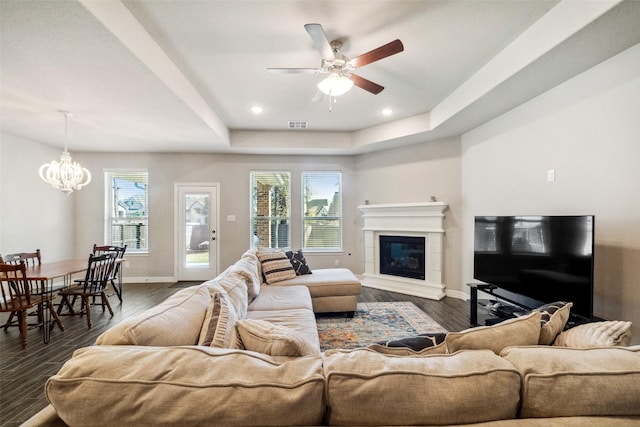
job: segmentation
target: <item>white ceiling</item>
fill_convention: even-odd
[[[463,133],[635,44],[640,43],[640,1],[450,0],[243,1],[71,0],[58,1],[0,0],[1,50],[0,126],[4,132],[60,147],[64,146],[64,118],[57,110],[71,111],[74,115],[69,124],[69,151],[164,152],[226,152],[336,154],[354,154]],[[329,40],[342,39],[343,53],[352,58],[395,39],[403,41],[405,51],[359,69],[358,74],[386,88],[377,96],[356,87],[338,99],[330,113],[328,101],[311,102],[321,75],[273,75],[265,70],[270,67],[319,67],[321,58],[304,28],[305,23],[322,23]],[[288,120],[308,120],[308,130],[287,130]],[[254,104],[264,108],[259,116],[250,111]],[[384,108],[394,109],[389,118],[380,114]]]

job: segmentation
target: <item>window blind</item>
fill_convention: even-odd
[[[342,250],[342,205],[341,172],[302,172],[303,213],[302,242],[303,249],[318,250]]]
[[[120,246],[127,245],[127,252],[146,252],[148,248],[148,170],[108,170],[104,172],[105,182],[105,231],[104,236],[105,244]]]

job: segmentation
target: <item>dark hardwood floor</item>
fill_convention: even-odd
[[[19,331],[15,327],[0,331],[0,427],[17,426],[49,404],[44,395],[44,384],[49,377],[55,374],[76,349],[92,345],[101,333],[126,318],[137,314],[159,303],[179,289],[200,282],[181,282],[177,284],[163,283],[125,284],[124,289],[123,301],[121,305],[115,295],[109,298],[115,314],[112,318],[107,311],[103,313],[99,307],[92,308],[93,327],[88,330],[85,316],[63,316],[62,320],[65,326],[65,331],[60,331],[56,326],[51,335],[51,341],[48,345],[43,343],[41,332],[37,329],[29,330],[27,349],[21,349]],[[411,301],[428,314],[449,331],[458,331],[469,327],[469,302],[451,298],[436,301],[368,288],[364,287],[359,302],[370,302]],[[0,317],[0,324],[4,324],[8,316],[4,314]]]

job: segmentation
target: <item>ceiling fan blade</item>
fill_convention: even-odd
[[[321,70],[316,68],[267,68],[267,71],[274,74],[317,74],[321,73]]]
[[[404,49],[402,42],[398,39],[393,41],[368,52],[350,60],[350,62],[354,68],[358,68],[387,57],[403,51]]]
[[[318,24],[311,23],[304,26],[306,30],[309,34],[316,47],[321,54],[323,59],[335,59],[334,53],[327,38],[322,26]]]
[[[359,87],[373,94],[377,94],[384,90],[384,87],[377,84],[369,80],[354,74],[352,74],[348,77],[354,82],[354,85]]]
[[[324,94],[322,91],[318,90],[314,96],[313,95],[312,102],[318,102],[324,99]]]

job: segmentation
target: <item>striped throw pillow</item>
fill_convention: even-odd
[[[289,259],[284,251],[258,251],[257,256],[261,263],[263,273],[266,283],[270,284],[285,280],[291,279],[296,277],[296,273]]]

